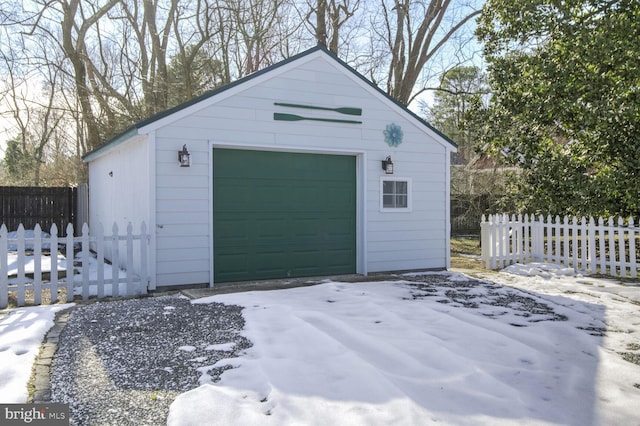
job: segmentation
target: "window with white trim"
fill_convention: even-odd
[[[380,182],[380,211],[385,212],[390,212],[411,211],[411,178],[391,177],[381,177]]]

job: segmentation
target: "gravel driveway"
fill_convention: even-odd
[[[239,334],[244,325],[240,307],[220,304],[191,304],[188,298],[174,296],[157,297],[96,303],[78,306],[72,313],[59,339],[58,348],[51,367],[51,402],[70,403],[71,424],[80,425],[128,424],[143,425],[156,425],[165,424],[170,405],[176,396],[205,382],[216,382],[223,371],[209,367],[221,359],[233,357],[239,352],[251,346],[250,342]]]
[[[224,370],[211,367],[219,360],[236,357],[253,344],[241,335],[244,324],[241,307],[217,303],[193,304],[184,296],[162,296],[79,305],[73,310],[66,326],[60,335],[57,351],[51,366],[51,401],[70,404],[71,425],[165,425],[171,403],[178,395],[205,383],[217,382]],[[500,318],[515,327],[526,327],[539,321],[566,321],[567,317],[558,313],[539,295],[486,281],[471,279],[452,279],[448,274],[402,276],[404,284],[410,289],[409,299],[433,298],[437,302],[456,308],[477,310],[485,317]],[[606,330],[599,324],[583,328],[590,334],[603,337]]]

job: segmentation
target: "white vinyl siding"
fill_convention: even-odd
[[[157,129],[157,223],[164,226],[157,230],[159,274],[158,284],[187,281],[185,269],[190,269],[189,279],[208,281],[209,263],[206,248],[208,242],[201,235],[193,235],[193,226],[207,227],[210,212],[208,204],[209,178],[207,162],[209,145],[275,150],[366,153],[366,164],[358,179],[365,179],[364,215],[368,223],[362,225],[367,245],[361,255],[367,262],[358,272],[444,267],[445,235],[445,160],[448,150],[431,135],[425,134],[424,127],[409,119],[401,109],[390,111],[388,103],[372,96],[371,88],[354,82],[355,76],[348,75],[329,61],[317,58],[244,89],[234,88],[233,96],[226,96],[214,104]],[[381,209],[380,177],[386,178],[379,162],[391,154],[397,170],[409,184],[408,208],[390,209],[405,214],[393,217]],[[362,108],[362,116],[343,116],[333,112],[300,110],[273,105],[277,102]],[[310,121],[288,122],[274,120],[273,112],[290,113],[302,116],[360,120],[363,124],[348,124]],[[391,121],[401,126],[405,135],[400,147],[389,147],[384,140],[383,130]],[[191,168],[179,168],[175,153],[186,143],[191,154],[192,164]],[[193,255],[188,268],[179,259],[186,246],[190,247]],[[179,234],[182,229],[186,235],[180,240],[168,234]]]

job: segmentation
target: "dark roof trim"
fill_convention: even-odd
[[[82,157],[85,162],[89,161],[93,158],[100,152],[114,145],[121,143],[126,139],[136,134],[138,129],[151,124],[159,120],[232,88],[241,85],[245,82],[264,74],[268,73],[282,66],[318,51],[322,51],[331,57],[349,71],[389,100],[394,103],[421,123],[437,134],[454,147],[458,147],[453,141],[426,121],[410,110],[370,81],[365,77],[322,45],[317,46],[295,55],[268,67],[262,69],[242,78],[213,90],[206,92],[183,103],[153,115],[134,124],[122,133],[111,139],[96,149],[86,154]]]
[[[127,141],[138,134],[137,129],[134,125],[128,129],[110,140],[106,143],[84,155],[82,158],[83,162],[88,162],[92,160],[98,156],[102,152],[110,148],[114,147],[123,143]]]

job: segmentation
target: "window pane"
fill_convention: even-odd
[[[387,180],[382,180],[382,207],[392,209],[396,208],[401,209],[407,209],[409,206],[409,181]]]
[[[383,193],[386,194],[390,194],[394,193],[394,181],[383,181]]]
[[[407,199],[408,199],[407,195],[396,195],[396,203],[395,207],[400,208],[407,208],[408,204],[407,203]]]

